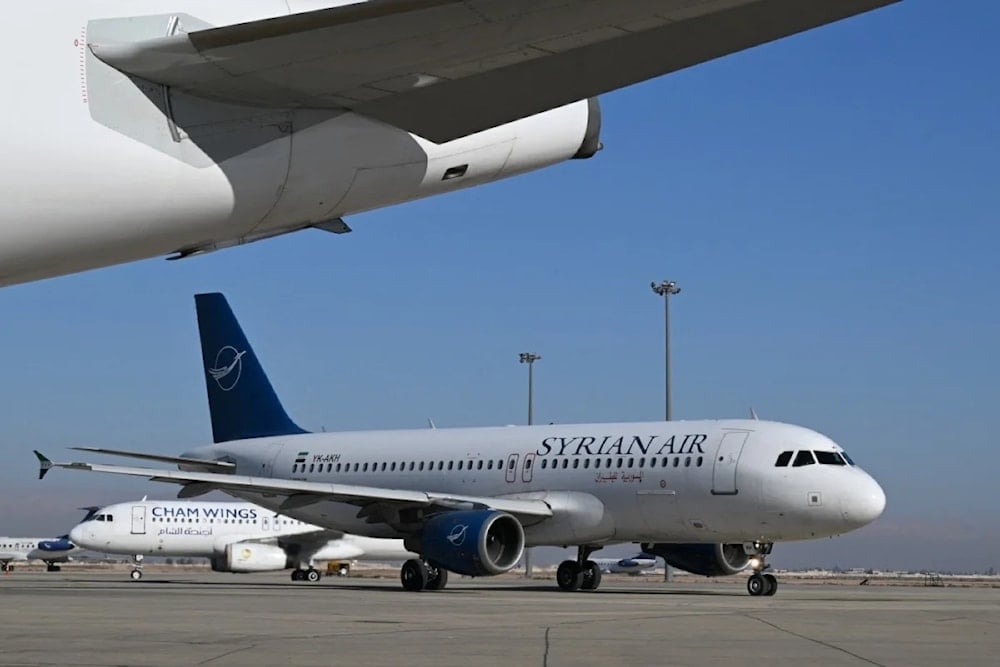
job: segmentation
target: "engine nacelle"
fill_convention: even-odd
[[[468,510],[442,513],[428,519],[418,540],[409,539],[406,543],[407,549],[420,553],[423,558],[456,573],[473,576],[484,576],[501,574],[513,568],[521,557],[524,547],[524,533],[520,522],[508,513],[490,510]]]
[[[668,565],[691,573],[709,577],[732,575],[744,570],[750,564],[750,556],[746,552],[742,544],[683,543],[679,544],[665,543],[643,544],[643,550],[663,558]]]
[[[282,570],[292,566],[284,550],[277,546],[245,542],[226,545],[224,553],[219,557],[212,558],[211,563],[213,571],[236,572],[256,572]]]

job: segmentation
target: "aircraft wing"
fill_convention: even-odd
[[[120,71],[197,96],[256,106],[348,109],[407,130],[436,142],[443,142],[726,55],[899,1],[895,0],[547,0],[374,0],[314,11],[136,41],[128,39],[128,19],[117,19],[122,25],[120,40],[105,38],[89,45],[94,56]]]
[[[167,482],[184,485],[177,497],[185,498],[204,494],[214,490],[239,491],[286,497],[279,510],[288,510],[326,500],[355,504],[367,510],[381,506],[406,507],[435,507],[443,509],[468,509],[487,508],[508,512],[516,516],[541,518],[553,516],[551,508],[541,500],[483,497],[394,489],[215,473],[166,470],[76,462],[62,463],[53,462],[39,452],[34,452],[40,463],[40,479],[53,467],[143,477],[152,481]],[[368,513],[372,520],[379,521],[377,509]]]
[[[164,463],[174,463],[186,469],[213,471],[226,473],[235,469],[235,464],[229,462],[183,457],[175,457],[151,454],[141,452],[93,447],[80,446],[70,448],[76,450],[137,459],[154,461]]]

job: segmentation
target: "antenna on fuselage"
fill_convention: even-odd
[[[428,425],[430,429],[435,430],[437,428],[435,423],[432,418],[427,418]]]
[[[750,410],[750,415],[753,420],[759,420],[759,418],[754,408],[751,405]]]

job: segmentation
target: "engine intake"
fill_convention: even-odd
[[[472,576],[485,576],[501,574],[513,568],[521,557],[524,547],[524,533],[520,522],[509,514],[491,510],[471,510],[440,513],[426,522],[417,544],[412,544],[414,540],[408,540],[407,549],[418,552],[428,561],[457,573]]]
[[[655,544],[642,544],[643,550],[663,558],[668,565],[691,573],[709,577],[732,575],[744,570],[749,564],[750,558],[741,544],[681,543],[677,544],[667,543],[657,543]]]

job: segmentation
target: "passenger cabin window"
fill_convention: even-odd
[[[793,451],[785,451],[780,453],[776,461],[775,466],[778,467],[787,467],[792,457]]]
[[[813,451],[819,464],[830,465],[845,465],[845,461],[840,456],[837,452],[823,451]]]
[[[815,464],[812,452],[807,450],[803,450],[798,452],[797,453],[793,463],[793,467],[798,467]]]

